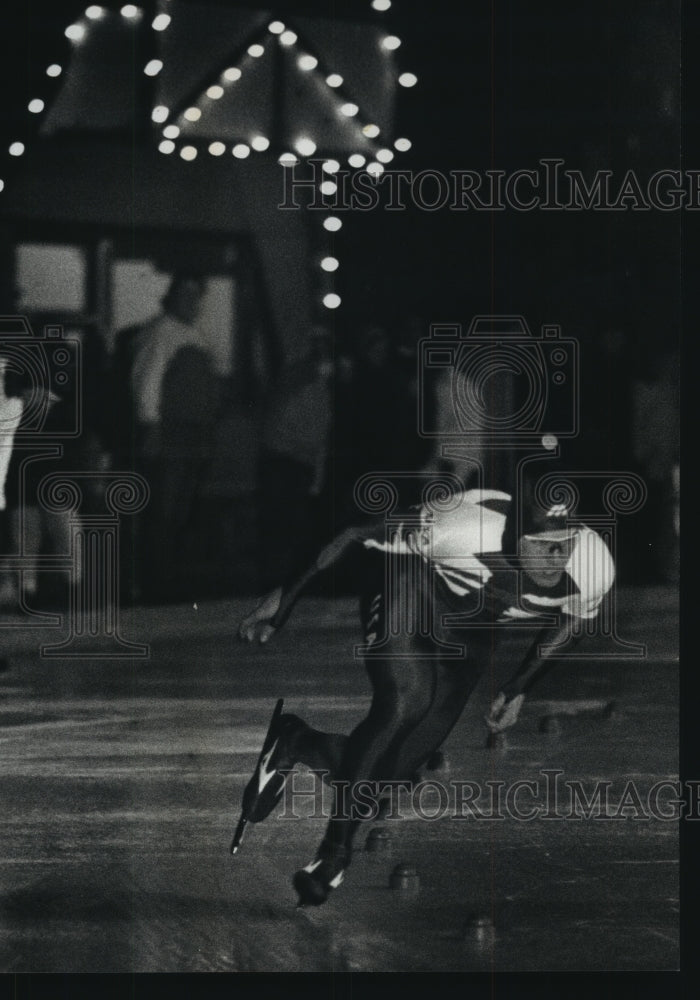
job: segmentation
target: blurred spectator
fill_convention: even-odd
[[[8,542],[11,548],[17,533],[17,518],[16,505],[11,502],[9,511],[6,492],[6,486],[13,448],[15,434],[21,420],[24,406],[23,399],[12,392],[6,385],[7,358],[0,357],[0,511],[2,511],[3,537],[3,551]],[[13,574],[3,573],[0,579],[0,604],[6,605],[15,603],[18,595],[16,581]]]
[[[116,361],[124,366],[129,365],[129,379],[133,402],[133,410],[137,428],[137,450],[143,454],[153,456],[160,452],[161,409],[164,380],[169,364],[180,349],[188,347],[204,350],[202,336],[196,325],[205,289],[204,279],[197,276],[179,274],[174,277],[162,302],[162,313],[137,330],[124,331],[122,338],[118,337]]]
[[[676,582],[679,570],[679,533],[678,498],[680,477],[679,426],[680,401],[679,397],[680,357],[678,351],[672,351],[657,359],[655,377],[641,378],[635,382],[633,393],[632,446],[633,455],[647,484],[648,496],[643,521],[645,528],[646,551],[651,547],[651,561],[658,580]]]
[[[116,465],[136,470],[146,478],[151,490],[149,505],[134,522],[134,537],[123,548],[123,596],[132,600],[145,599],[152,602],[183,598],[187,587],[187,570],[197,545],[194,528],[198,501],[211,454],[212,434],[218,403],[218,382],[211,357],[196,324],[205,290],[205,280],[197,275],[176,274],[162,302],[162,313],[140,328],[128,328],[117,335],[113,365],[113,396],[116,425],[112,437]]]
[[[483,408],[483,398],[476,393],[472,371],[456,360],[452,364],[424,373],[424,408],[426,425],[434,428],[435,434],[428,442],[424,468],[426,472],[446,472],[455,475],[465,489],[478,488],[482,483],[480,469],[486,468],[486,476],[492,481],[502,478],[502,455],[497,458],[492,448]],[[514,384],[508,372],[504,369],[494,373],[491,391],[488,397],[489,417],[502,416],[499,409],[512,413]],[[430,331],[427,323],[421,335],[428,338]],[[443,454],[443,449],[452,451],[450,455]]]
[[[307,348],[303,356],[286,367],[268,396],[263,422],[261,466],[260,470],[262,586],[266,588],[298,571],[305,558],[310,557],[321,536],[331,533],[312,515],[327,512],[327,505],[317,504],[326,479],[332,423],[332,381],[334,369],[330,333],[325,327],[316,326],[311,329]]]
[[[23,400],[15,395],[8,395],[6,389],[6,373],[7,359],[0,356],[0,510],[5,511],[7,507],[5,488],[15,434],[21,420],[23,409]]]
[[[260,457],[260,392],[256,380],[250,371],[230,378],[223,395],[219,418],[213,433],[212,458],[203,490],[200,526],[202,542],[201,562],[206,568],[208,593],[218,596],[257,593],[259,585],[258,547],[259,543],[258,500]]]
[[[37,495],[41,479],[53,473],[90,472],[99,473],[107,465],[107,454],[104,447],[104,371],[101,341],[94,330],[68,327],[65,331],[66,340],[80,343],[82,364],[77,366],[77,354],[70,353],[74,364],[61,367],[61,374],[69,376],[62,382],[51,375],[51,383],[40,390],[45,394],[46,415],[41,428],[44,440],[55,434],[55,443],[61,443],[61,456],[34,459],[31,448],[13,448],[6,477],[6,495],[8,511],[8,532],[10,549],[28,556],[37,555],[45,548],[57,555],[68,555],[71,551],[72,530],[82,514],[100,508],[100,476],[85,480],[80,511],[48,512],[40,506]],[[36,388],[26,373],[16,373],[13,379],[8,378],[17,397],[15,406],[20,412],[32,397],[36,403]],[[47,574],[41,582],[47,599],[65,601],[68,578],[66,574]],[[17,573],[5,575],[0,588],[0,602],[13,605],[18,599]],[[75,400],[73,389],[79,379],[81,388],[80,433],[77,437],[63,437],[64,430],[73,426],[75,419]],[[39,581],[36,569],[22,570],[23,596],[29,599],[38,593]],[[72,572],[80,573],[77,564]]]
[[[192,595],[191,570],[198,562],[201,540],[197,528],[202,492],[213,455],[214,435],[219,405],[219,384],[209,352],[193,345],[186,345],[175,352],[168,365],[163,379],[159,431],[160,451],[151,461],[151,502],[152,562],[149,568],[153,589],[151,597],[157,600],[184,599]]]
[[[366,324],[359,332],[351,382],[347,390],[338,398],[338,410],[344,411],[346,441],[340,443],[347,458],[345,495],[347,504],[352,508],[352,491],[356,480],[368,472],[416,472],[426,460],[426,441],[419,435],[417,365],[412,330],[402,325],[393,339],[385,327],[375,324]],[[406,480],[400,488],[403,502],[410,502],[417,483]],[[355,509],[350,518],[358,516]]]

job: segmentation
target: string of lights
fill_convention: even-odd
[[[202,145],[200,140],[181,136],[186,124],[199,121],[212,103],[221,99],[232,86],[240,80],[245,69],[266,54],[269,35],[285,50],[298,50],[295,62],[299,73],[310,73],[322,80],[332,95],[337,114],[356,123],[357,135],[371,151],[371,159],[366,152],[352,152],[347,159],[349,166],[378,177],[397,152],[407,152],[411,147],[411,141],[404,137],[395,139],[392,147],[375,142],[381,134],[380,127],[362,115],[359,105],[346,90],[343,75],[322,67],[321,61],[308,44],[301,42],[297,31],[276,19],[268,23],[265,35],[249,44],[239,64],[226,67],[197,100],[180,112],[176,120],[172,120],[172,109],[163,104],[156,104],[151,111],[151,121],[162,128],[162,137],[157,147],[160,154],[169,155],[177,151],[184,163],[195,160]],[[64,33],[74,47],[88,41],[92,26],[107,16],[119,16],[136,28],[144,19],[144,10],[135,4],[124,4],[118,11],[91,3],[85,10],[83,16],[66,27]],[[294,152],[286,150],[277,157],[283,167],[296,166],[300,158],[312,157],[317,151],[317,142],[309,135],[300,135],[293,143]],[[256,133],[232,144],[231,153],[236,159],[245,159],[253,152],[265,153],[271,145],[269,137]],[[333,197],[339,188],[333,176],[342,167],[337,159],[325,158],[323,165],[324,178],[318,183],[321,197]],[[149,29],[160,35],[170,28],[173,18],[167,9],[171,0],[162,0],[160,9],[151,22]],[[320,266],[325,278],[336,274],[341,264],[331,243],[328,250],[320,259]],[[334,239],[344,222],[330,210],[321,220],[327,241]],[[401,39],[391,33],[380,38],[381,49],[389,55],[401,48]],[[27,112],[37,117],[46,111],[47,103],[43,96],[37,95],[28,101]],[[163,58],[153,57],[142,69],[147,77],[157,77],[164,68]],[[212,157],[222,157],[229,147],[222,139],[208,141],[207,150]],[[322,304],[329,309],[338,308],[342,301],[334,289],[323,293]],[[26,143],[18,138],[9,143],[8,154],[17,159],[26,153]],[[410,88],[418,82],[415,73],[404,71],[397,76],[399,86]],[[46,67],[46,77],[56,80],[64,72],[63,64],[55,62]],[[371,0],[372,9],[381,14],[392,7],[391,0]],[[0,177],[0,193],[5,189],[5,181]]]
[[[83,17],[66,26],[64,34],[73,46],[84,43],[88,39],[91,26],[110,14],[117,13],[99,5],[92,4],[85,9]],[[139,23],[143,15],[142,9],[132,4],[127,4],[122,6],[118,13],[125,20],[131,22],[135,25]],[[47,109],[47,101],[44,96],[38,95],[30,99],[27,105],[27,110],[31,116],[41,116]],[[17,158],[23,156],[27,150],[26,143],[18,139],[12,141],[8,148],[9,156]],[[57,80],[62,74],[65,68],[61,63],[53,62],[46,67],[45,75],[52,80]],[[5,185],[4,179],[0,177],[0,193],[4,191]]]
[[[301,44],[298,33],[276,18],[267,25],[267,32],[276,38],[280,46],[287,50],[297,49],[296,66],[300,73],[313,73],[322,79],[333,96],[338,113],[346,119],[356,119],[360,113],[360,107],[344,90],[344,80],[340,73],[322,70],[318,56],[309,50],[311,46]],[[205,100],[214,101],[221,99],[229,86],[241,79],[243,68],[233,65],[222,72],[217,81],[210,84],[198,101],[183,111],[178,123],[166,123],[158,149],[168,156],[177,150],[183,162],[191,162],[198,157],[200,143],[189,138],[178,147],[175,140],[179,138],[185,122],[195,123],[201,119],[206,107]],[[371,122],[357,125],[357,135],[365,141],[369,140],[374,158],[369,160],[363,153],[355,152],[348,157],[348,164],[355,169],[365,168],[369,174],[378,177],[384,170],[384,165],[394,159],[394,151],[387,146],[378,147],[373,141],[381,134],[379,126]],[[312,157],[317,151],[317,142],[308,135],[300,135],[293,143],[294,152],[285,150],[277,158],[282,167],[295,167],[299,157]],[[244,159],[253,151],[265,152],[271,144],[267,136],[257,135],[234,144],[231,150],[234,157]],[[332,198],[337,192],[337,185],[331,176],[341,168],[338,160],[328,158],[323,165],[323,170],[328,176],[319,182],[320,195]],[[330,251],[320,258],[320,267],[325,276],[336,274],[340,265],[338,258]],[[329,214],[320,220],[326,235],[330,238],[342,228],[342,220],[336,215]],[[401,46],[401,40],[395,35],[389,34],[382,37],[380,44],[385,53],[393,53]],[[325,293],[321,299],[327,309],[337,309],[342,300],[334,289]],[[211,156],[220,157],[226,153],[227,145],[220,138],[209,142],[207,149]],[[257,60],[265,54],[266,46],[263,42],[255,42],[247,47],[247,56]],[[153,110],[154,122],[167,122],[170,110],[161,106]],[[386,11],[392,4],[387,0],[376,0],[371,4],[376,11]],[[418,81],[415,75],[402,74],[398,81],[405,87]],[[400,152],[410,148],[410,140],[398,138],[393,147]]]
[[[394,159],[394,151],[387,146],[378,148],[373,144],[374,159],[369,162],[363,153],[355,152],[348,157],[348,164],[355,169],[364,168],[371,176],[378,177],[384,170],[384,165]],[[332,175],[340,169],[340,165],[336,159],[328,159],[323,165],[323,170],[331,176],[318,182],[321,196],[332,197],[337,193],[338,187]],[[326,277],[337,272],[340,265],[332,242],[328,253],[320,258],[320,267]],[[361,110],[355,102],[340,96],[338,103],[339,113],[347,118],[355,118]],[[317,71],[319,63],[317,57],[310,53],[302,52],[297,59],[297,67],[303,71]],[[321,220],[330,241],[334,239],[333,235],[342,228],[342,220],[336,215],[329,214]],[[301,137],[294,144],[295,150],[302,156],[312,156],[316,151],[316,143],[308,137]],[[334,289],[323,294],[321,302],[328,309],[337,309],[341,304],[341,297]],[[385,35],[380,42],[381,46],[388,54],[397,51],[402,41],[395,35]],[[371,122],[357,128],[360,134],[371,141],[380,135],[380,127]],[[339,73],[330,73],[324,77],[326,86],[338,92],[345,82]],[[284,167],[294,167],[298,161],[293,152],[284,152],[277,161]],[[417,77],[411,73],[402,73],[397,80],[401,86],[409,87],[417,84]],[[398,138],[394,143],[394,149],[399,152],[408,151],[411,147],[410,139]],[[391,5],[390,0],[372,0],[372,7],[378,11],[387,11]],[[298,40],[294,32],[285,44],[294,45]]]
[[[261,40],[248,45],[239,65],[228,66],[218,76],[216,81],[210,84],[197,100],[182,111],[175,122],[170,122],[164,126],[162,132],[163,138],[158,147],[161,153],[168,155],[178,150],[181,158],[189,163],[197,157],[202,142],[189,136],[179,148],[174,140],[180,137],[183,128],[188,123],[196,123],[202,118],[211,102],[220,100],[231,86],[239,81],[252,60],[259,60],[267,50],[263,35]],[[256,134],[244,141],[237,141],[231,149],[233,156],[239,159],[246,159],[252,151],[263,152],[269,148],[270,142],[266,135]],[[170,109],[163,106],[159,106],[152,111],[152,119],[158,123],[168,122],[171,115]],[[221,156],[226,152],[227,146],[222,140],[214,140],[208,144],[208,152],[215,157]],[[280,22],[272,22],[268,29],[273,32],[285,30]]]

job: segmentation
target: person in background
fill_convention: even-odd
[[[642,525],[644,532],[644,550],[649,549],[654,575],[651,582],[677,582],[679,573],[680,551],[679,491],[680,487],[680,353],[676,349],[657,357],[654,374],[636,380],[633,387],[632,452],[647,486],[648,497]]]
[[[180,349],[187,347],[203,349],[203,338],[196,324],[201,308],[205,287],[204,279],[196,275],[175,274],[162,301],[162,312],[132,335],[133,341],[131,349],[125,344],[119,346],[127,358],[132,355],[129,376],[138,453],[146,456],[156,456],[160,450],[160,432],[163,383],[169,364]]]
[[[214,454],[215,431],[219,414],[220,383],[209,352],[195,345],[185,345],[175,353],[165,372],[162,388],[160,431],[160,452],[156,461],[156,476],[152,486],[152,541],[155,548],[150,576],[154,582],[154,597],[160,600],[195,599],[193,571],[201,560],[203,540],[199,528],[202,495]]]
[[[398,346],[385,327],[378,324],[368,324],[360,329],[353,382],[352,423],[357,475],[372,471],[410,471],[418,466],[416,449],[419,442],[416,432],[416,406],[417,384],[414,364],[407,364],[406,352]]]
[[[113,427],[111,435],[115,466],[138,472],[147,480],[151,493],[149,504],[133,524],[134,538],[124,548],[125,562],[122,566],[123,596],[133,602],[143,598],[151,602],[169,599],[178,593],[181,582],[177,578],[187,564],[186,544],[193,534],[187,529],[193,517],[196,494],[201,484],[216,401],[217,390],[211,357],[197,324],[206,287],[204,278],[196,274],[176,273],[162,301],[162,312],[143,326],[129,328],[117,334],[112,371]]]
[[[82,515],[101,508],[99,476],[86,477],[80,511],[46,511],[40,504],[38,493],[42,478],[53,473],[100,473],[109,463],[104,441],[104,368],[102,342],[94,329],[66,326],[65,331],[66,340],[80,346],[80,364],[76,363],[79,354],[71,352],[71,366],[61,366],[61,375],[69,375],[66,380],[58,380],[56,371],[50,371],[50,383],[43,387],[45,417],[42,427],[42,436],[61,444],[61,455],[24,463],[32,454],[31,450],[13,448],[6,475],[8,519],[8,540],[12,553],[21,551],[25,556],[37,555],[45,548],[56,555],[68,555],[71,551],[73,528]],[[19,594],[17,572],[6,575],[0,587],[0,604],[13,605],[20,597],[31,600],[41,590],[40,600],[65,604],[68,579],[64,574],[47,573],[40,582],[36,569],[28,568],[21,572],[22,594]],[[7,371],[14,396],[14,410],[21,411],[37,393],[26,373]],[[75,395],[73,390],[79,379],[81,392],[81,434],[63,439],[64,430],[74,424]],[[81,569],[77,564],[72,570],[74,583]]]
[[[347,357],[338,359],[339,375],[336,394],[334,446],[335,519],[338,528],[354,523],[358,515],[355,488],[364,476],[402,474],[391,480],[398,492],[401,505],[407,505],[418,501],[424,480],[417,474],[427,458],[429,443],[420,435],[417,420],[419,388],[416,351],[421,322],[413,315],[401,315],[389,326],[367,321],[349,330]],[[356,555],[344,561],[335,575],[336,584],[349,592],[356,590],[360,569]]]
[[[206,593],[217,596],[254,593],[258,587],[259,563],[258,503],[260,458],[260,415],[262,390],[252,371],[243,370],[229,377],[222,385],[220,414],[212,437],[212,456],[202,491],[202,504],[200,512],[203,562],[206,568]]]
[[[264,587],[295,573],[321,535],[328,533],[314,521],[313,514],[326,477],[332,422],[333,395],[332,382],[334,370],[330,332],[324,326],[316,325],[311,330],[307,345],[301,357],[286,366],[269,395],[264,408],[260,473],[261,505],[262,582]]]
[[[8,360],[0,355],[0,510],[5,511],[7,506],[6,500],[5,487],[15,434],[22,418],[23,408],[23,401],[20,397],[7,393],[5,376]]]
[[[15,436],[23,414],[24,404],[22,397],[7,392],[6,381],[7,358],[0,356],[0,509],[3,515],[4,539],[17,537],[17,510],[7,511],[6,485]],[[0,605],[14,604],[17,599],[17,587],[14,575],[3,574],[0,584]],[[34,580],[34,590],[36,585]]]

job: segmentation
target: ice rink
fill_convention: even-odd
[[[450,769],[432,777],[443,782],[475,782],[492,796],[519,781],[536,782],[539,793],[560,771],[558,814],[527,819],[488,813],[488,802],[458,819],[429,786],[416,814],[365,825],[344,884],[321,909],[297,909],[290,876],[312,859],[325,824],[323,816],[273,816],[248,829],[238,857],[228,854],[244,785],[253,770],[275,698],[318,727],[348,733],[368,706],[369,686],[352,648],[360,639],[353,601],[303,600],[287,627],[266,648],[238,644],[232,636],[248,601],[125,611],[123,636],[151,645],[148,660],[42,660],[38,645],[60,638],[58,630],[3,629],[9,669],[0,675],[1,829],[0,969],[5,972],[100,972],[665,971],[679,968],[679,822],[640,814],[634,799],[621,809],[624,789],[631,781],[646,812],[649,790],[661,780],[678,781],[678,677],[676,592],[672,589],[630,588],[619,592],[620,637],[648,646],[644,659],[617,660],[601,657],[599,639],[588,640],[590,660],[559,662],[527,699],[518,724],[499,746],[487,748],[483,712],[517,645],[508,639],[446,744]],[[611,817],[571,817],[569,783],[578,781],[586,794],[608,781]],[[390,888],[390,876],[398,863],[416,869],[417,890]],[[379,826],[387,835],[382,852],[363,849],[368,833]],[[524,813],[534,800],[525,786],[516,802]],[[663,811],[672,797],[667,786],[658,800]]]

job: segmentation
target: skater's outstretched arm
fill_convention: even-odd
[[[492,704],[486,722],[491,733],[499,733],[515,724],[523,704],[525,696],[536,682],[550,669],[556,654],[556,648],[566,640],[578,642],[580,637],[571,631],[571,621],[544,628],[540,630],[518,669],[502,687]]]
[[[384,530],[384,520],[367,523],[347,528],[321,550],[311,567],[288,584],[277,587],[266,596],[251,614],[241,622],[238,632],[239,637],[250,642],[256,639],[262,643],[267,642],[278,628],[284,626],[295,604],[305,589],[318,574],[338,561],[353,544],[360,543],[372,538],[382,539]]]

